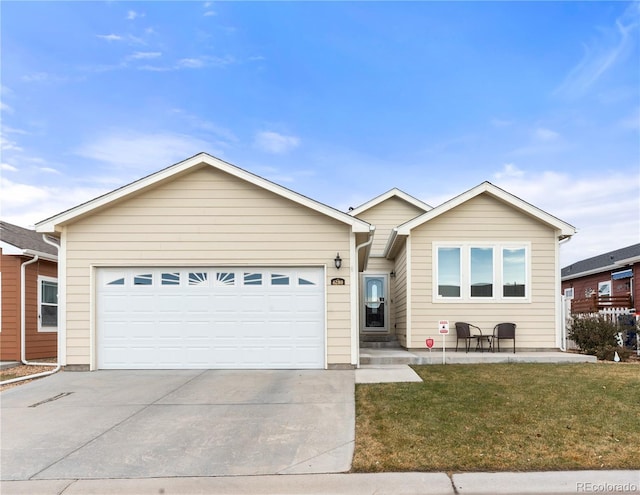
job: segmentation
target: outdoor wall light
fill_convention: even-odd
[[[339,253],[337,253],[336,257],[334,260],[335,265],[336,269],[340,269],[340,268],[342,265],[342,260],[340,257]]]

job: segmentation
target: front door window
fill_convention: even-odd
[[[386,331],[386,313],[387,309],[386,294],[386,285],[384,276],[364,276],[364,326],[367,331]]]

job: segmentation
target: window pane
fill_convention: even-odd
[[[461,272],[460,267],[460,248],[452,247],[438,248],[438,295],[442,297],[460,297],[460,288],[461,284],[460,279]]]
[[[221,286],[231,286],[235,285],[235,273],[231,272],[218,272],[216,275],[216,279],[215,284]]]
[[[503,297],[525,297],[526,293],[526,248],[518,249],[503,249]]]
[[[470,253],[470,258],[471,266],[470,277],[471,289],[470,293],[471,297],[493,297],[493,248],[471,248]]]
[[[289,285],[289,277],[285,275],[276,274],[272,274],[271,277],[271,284],[274,285]]]
[[[180,283],[180,275],[177,271],[172,273],[162,273],[161,278],[161,284],[164,285],[179,285]]]
[[[261,285],[262,283],[262,274],[260,273],[244,273],[244,285]]]
[[[206,283],[208,279],[208,274],[204,272],[190,272],[189,275],[189,282],[188,282],[190,286],[206,285]]]
[[[134,285],[152,285],[152,274],[142,274],[134,277]]]
[[[58,292],[57,283],[53,282],[45,281],[41,281],[41,303],[58,304]]]
[[[41,305],[41,326],[46,327],[57,327],[57,318],[58,310],[57,306]]]

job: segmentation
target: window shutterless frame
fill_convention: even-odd
[[[38,332],[57,332],[58,326],[58,282],[56,278],[41,276],[38,277]]]
[[[432,242],[433,256],[433,302],[454,303],[458,302],[483,303],[525,303],[530,302],[531,285],[530,268],[531,251],[529,242],[465,242]]]

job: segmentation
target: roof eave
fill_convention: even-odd
[[[563,281],[573,280],[574,279],[606,272],[620,269],[620,268],[640,262],[640,256],[637,256],[629,258],[614,261],[612,264],[596,268],[590,270],[586,270],[568,275],[562,276],[561,279]]]
[[[433,207],[397,188],[392,188],[392,189],[349,211],[348,215],[355,216],[376,206],[393,197],[397,197],[402,200],[416,207],[425,211],[425,212],[433,209]]]
[[[366,222],[309,198],[205,153],[200,153],[194,156],[134,182],[112,191],[57,215],[44,220],[36,224],[36,231],[43,233],[59,233],[63,225],[146,188],[197,167],[209,165],[233,176],[247,181],[279,195],[351,226],[353,232],[369,232],[370,225]]]
[[[489,182],[485,181],[477,186],[419,216],[399,226],[398,230],[400,234],[408,235],[411,230],[437,217],[482,194],[486,193],[518,209],[524,213],[553,228],[558,232],[559,238],[566,238],[576,234],[576,228],[515,196],[501,189]]]

